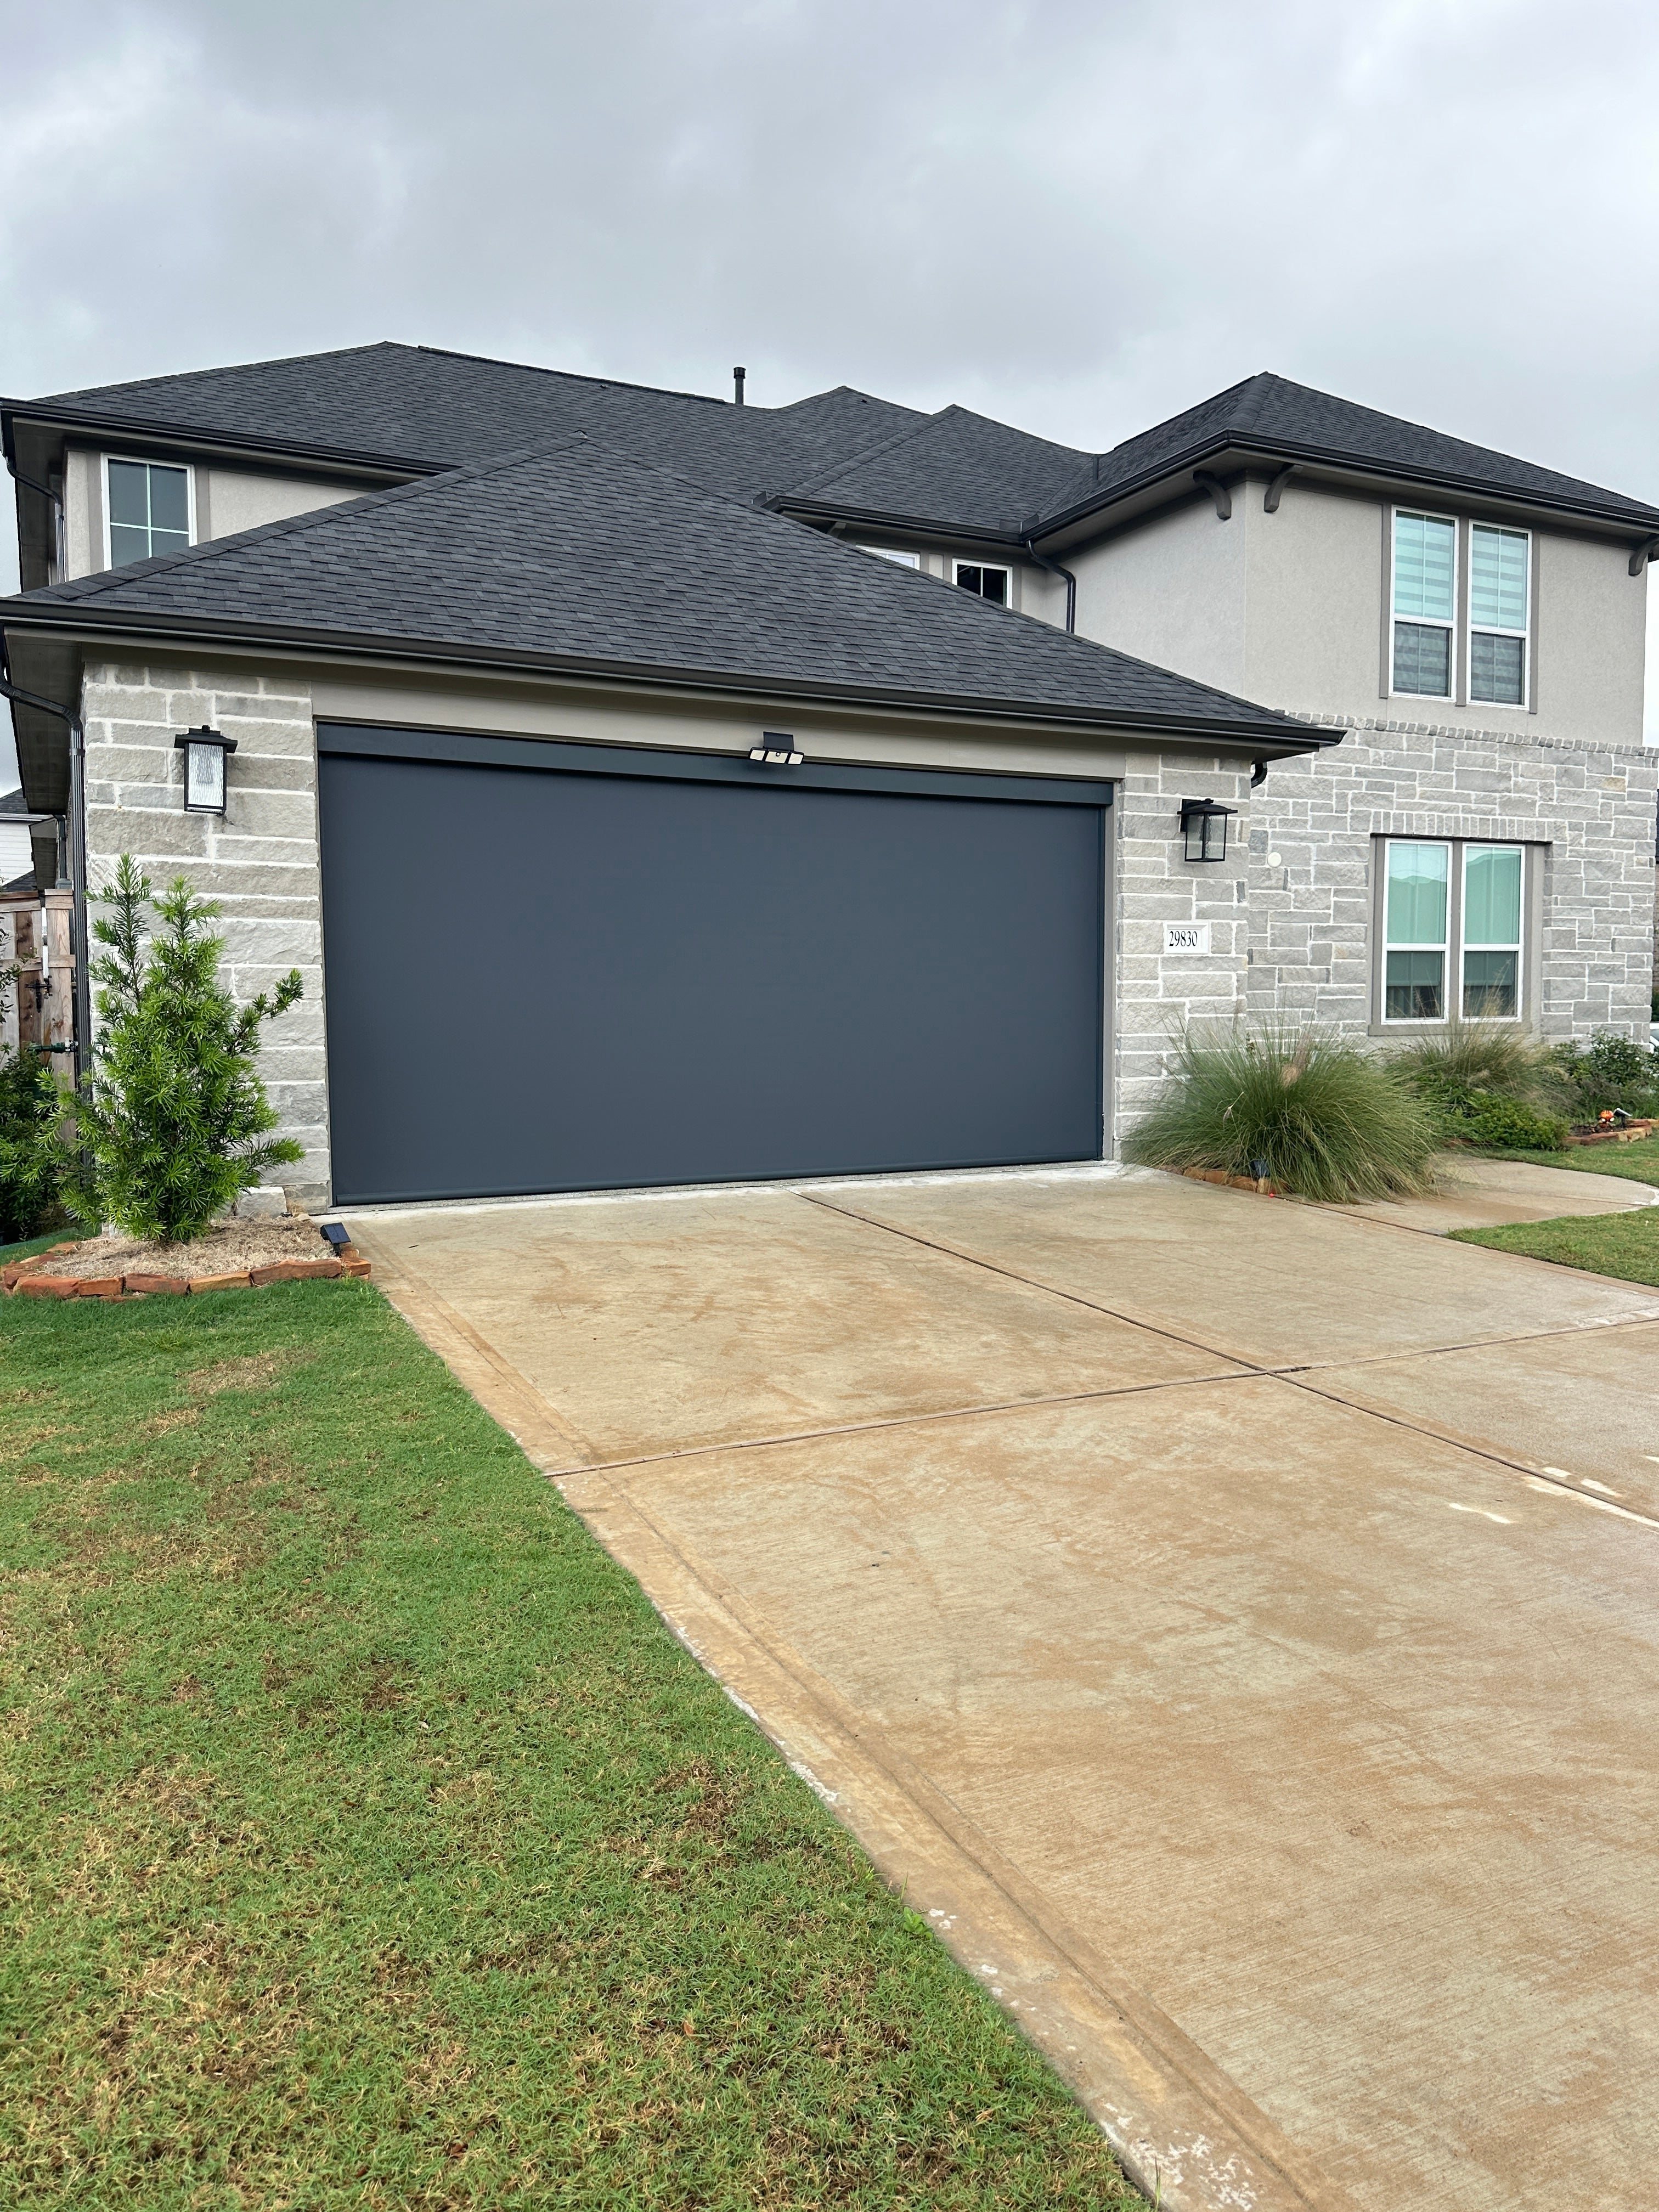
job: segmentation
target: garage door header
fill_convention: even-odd
[[[319,753],[684,781],[744,783],[769,788],[811,788],[1105,808],[1113,804],[1110,781],[949,770],[927,770],[807,761],[799,767],[781,768],[752,763],[745,755],[720,754],[319,721],[316,728]]]

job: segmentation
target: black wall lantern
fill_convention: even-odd
[[[1180,811],[1180,823],[1185,847],[1185,860],[1189,862],[1220,862],[1225,856],[1228,818],[1238,811],[1210,799],[1182,800]]]
[[[185,811],[205,812],[222,817],[227,811],[227,756],[236,750],[236,742],[204,726],[174,737],[175,749],[182,750],[185,757]]]

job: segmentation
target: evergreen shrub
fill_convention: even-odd
[[[258,1031],[302,995],[298,970],[240,1008],[218,978],[224,939],[205,933],[219,906],[196,896],[182,875],[160,897],[128,854],[123,854],[94,933],[105,951],[90,965],[99,1017],[90,1078],[74,1099],[72,1142],[59,1146],[60,1185],[66,1209],[83,1222],[112,1222],[129,1236],[170,1243],[195,1239],[270,1166],[302,1157],[297,1144],[270,1136],[278,1122],[255,1069]],[[146,938],[143,916],[149,907],[160,926]]]

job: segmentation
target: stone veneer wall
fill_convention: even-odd
[[[1131,752],[1114,808],[1115,972],[1113,1017],[1115,1111],[1111,1133],[1114,1152],[1156,1097],[1170,1068],[1172,1044],[1187,1022],[1229,1024],[1245,1011],[1249,928],[1248,875],[1251,803],[1248,763],[1223,763],[1216,757]],[[1221,863],[1186,863],[1178,828],[1179,804],[1188,798],[1210,798],[1240,810],[1229,829],[1228,854]],[[1211,949],[1205,954],[1168,953],[1164,947],[1166,922],[1208,922]]]
[[[1374,838],[1382,835],[1516,840],[1544,843],[1540,1030],[1548,1038],[1585,1037],[1602,1028],[1647,1038],[1652,962],[1655,811],[1659,751],[1642,747],[1394,721],[1297,716],[1346,734],[1326,753],[1275,763],[1257,793],[1249,839],[1250,935],[1247,1002],[1252,1017],[1320,1020],[1363,1032],[1370,1026]]]
[[[310,690],[302,679],[254,675],[238,666],[146,665],[112,663],[88,667],[83,688],[89,880],[94,892],[107,884],[120,853],[127,850],[160,886],[181,872],[197,890],[222,902],[226,951],[223,973],[234,996],[244,1002],[297,966],[304,980],[304,999],[264,1031],[260,1070],[283,1131],[305,1146],[305,1160],[275,1174],[301,1204],[326,1203],[329,1170],[315,750]],[[228,812],[223,818],[183,811],[183,756],[173,747],[175,734],[206,724],[238,743],[229,765]]]

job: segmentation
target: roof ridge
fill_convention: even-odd
[[[1282,381],[1273,372],[1261,371],[1245,380],[1242,388],[1249,392],[1249,398],[1234,416],[1232,427],[1238,431],[1255,428],[1271,385]]]
[[[552,368],[539,363],[516,362],[496,356],[483,356],[461,349],[418,343],[408,349],[411,351],[495,367],[506,367],[527,374],[556,378],[564,381],[586,385],[596,392],[615,389],[691,400],[709,406],[728,407],[732,403],[714,395],[656,386],[601,374]],[[770,413],[781,410],[761,408],[757,411]]]
[[[224,364],[211,368],[174,371],[115,383],[40,394],[11,404],[36,406],[46,401],[75,398],[88,393],[141,391],[161,384],[174,384],[250,370],[287,366],[303,362],[333,359],[383,350],[417,351],[422,349],[395,340],[384,339],[356,345],[327,349],[319,351]]]
[[[843,456],[829,466],[801,479],[771,496],[776,497],[805,494],[824,488],[835,477],[856,464],[863,465],[911,441],[938,424],[950,410],[946,409],[925,416],[918,422],[908,423],[890,436],[878,440],[852,454]]]

